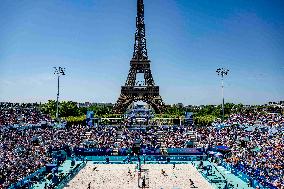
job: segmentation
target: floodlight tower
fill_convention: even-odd
[[[224,82],[223,80],[224,76],[228,75],[229,70],[227,69],[221,68],[219,68],[216,70],[217,74],[221,76],[222,90],[222,120],[224,120]]]
[[[57,75],[57,82],[58,80],[57,85],[57,95],[56,110],[56,120],[60,120],[58,119],[59,117],[59,112],[58,114],[59,110],[59,85],[60,87],[59,83],[60,77],[61,75],[65,75],[65,68],[59,67],[52,67],[55,69],[54,74]]]

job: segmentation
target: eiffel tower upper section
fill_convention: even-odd
[[[135,40],[133,56],[132,61],[147,61],[148,59],[146,44],[146,39],[144,17],[144,7],[143,0],[138,0],[137,3],[137,10],[136,25]]]
[[[151,73],[150,66],[150,61],[148,58],[146,43],[146,36],[144,18],[144,5],[143,0],[137,0],[137,7],[136,26],[135,39],[133,55],[132,59],[130,62],[130,72],[126,81],[125,86],[134,86],[137,84],[136,81],[136,74],[139,73],[143,73],[145,74],[144,79],[145,77],[145,81],[142,83],[146,86],[154,86],[155,84]]]
[[[143,101],[147,103],[153,107],[156,112],[161,112],[164,106],[162,99],[159,94],[159,86],[155,86],[154,80],[151,72],[150,65],[150,61],[148,58],[146,43],[145,27],[144,18],[144,5],[143,0],[137,0],[137,6],[136,27],[134,49],[133,56],[130,62],[130,68],[128,76],[124,86],[121,87],[121,93],[114,107],[114,111],[117,113],[123,113],[132,102],[137,101]],[[144,74],[143,83],[136,82],[137,78],[137,74]]]

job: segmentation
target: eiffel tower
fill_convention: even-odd
[[[132,102],[141,101],[145,102],[151,106],[155,111],[155,113],[161,113],[165,106],[161,97],[159,94],[159,86],[156,86],[151,72],[150,65],[150,61],[148,58],[146,44],[145,28],[144,17],[144,5],[143,0],[137,0],[137,10],[136,25],[135,40],[133,56],[130,62],[130,68],[128,76],[124,86],[121,87],[121,93],[116,103],[113,108],[115,113],[124,113],[129,106]],[[137,81],[137,74],[144,74],[144,81]]]

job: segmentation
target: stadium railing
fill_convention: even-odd
[[[67,176],[63,178],[55,188],[56,189],[63,189],[69,181],[71,181],[80,171],[82,169],[86,166],[86,162],[82,162],[81,164],[77,164],[79,165],[73,169]]]
[[[43,174],[46,170],[46,167],[45,166],[39,169],[35,172],[27,176],[15,184],[12,184],[8,189],[22,188],[22,187],[30,182],[30,179],[34,177],[35,176]]]
[[[248,182],[250,179],[251,181],[252,187],[254,187],[254,188],[258,186],[261,189],[265,189],[268,188],[259,183],[256,179],[252,178],[246,174],[241,170],[239,169],[241,168],[235,167],[233,166],[223,161],[222,161],[221,165],[228,171],[242,179],[243,181]],[[271,188],[275,188],[272,186],[268,187]]]

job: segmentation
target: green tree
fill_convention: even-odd
[[[76,102],[68,101],[64,101],[60,103],[59,113],[60,117],[77,116],[81,115],[80,114],[80,112]]]
[[[46,114],[49,114],[50,116],[55,117],[56,115],[56,101],[54,100],[48,100],[48,102],[44,104],[41,105],[41,111]]]
[[[180,107],[176,106],[167,106],[164,112],[164,114],[172,115],[169,117],[174,116],[172,117],[177,117],[184,116],[185,114],[185,108]]]
[[[79,107],[79,114],[82,115],[86,115],[87,114],[88,108],[86,107]]]
[[[83,115],[83,111],[82,113],[78,107],[76,102],[68,101],[64,101],[59,103],[59,116],[61,117],[76,116]],[[54,100],[48,100],[48,102],[44,104],[41,105],[41,109],[43,113],[51,115],[53,117],[57,116],[56,115],[56,101]]]
[[[89,111],[93,111],[95,115],[96,116],[101,117],[105,117],[112,114],[112,107],[107,106],[103,106],[93,105],[88,108]]]

